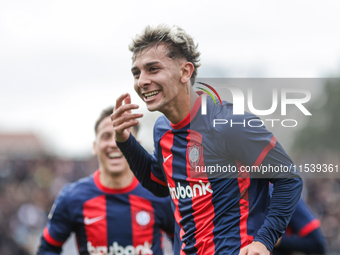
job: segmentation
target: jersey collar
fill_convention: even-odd
[[[179,122],[175,124],[174,124],[170,122],[172,128],[175,129],[181,129],[188,125],[196,115],[201,105],[201,96],[199,96],[196,100],[193,107],[189,113],[184,119]]]
[[[103,192],[110,194],[121,194],[130,192],[135,189],[138,185],[139,183],[135,176],[132,181],[131,184],[126,187],[122,188],[110,188],[105,186],[101,183],[99,175],[100,173],[100,169],[98,169],[93,175],[94,182],[98,189],[102,191]]]

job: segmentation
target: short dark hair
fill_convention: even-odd
[[[194,71],[191,78],[191,85],[193,85],[195,81],[197,74],[197,70],[200,65],[199,61],[200,53],[197,49],[199,45],[195,44],[193,38],[188,34],[181,28],[177,26],[170,26],[165,24],[161,24],[156,27],[147,26],[141,34],[134,37],[132,42],[129,46],[129,50],[133,53],[132,59],[135,60],[138,54],[139,54],[144,50],[163,43],[167,46],[167,50],[166,54],[168,57],[173,59],[178,58],[185,58],[187,61],[192,63],[194,67]]]
[[[95,130],[95,134],[97,134],[99,124],[107,117],[110,117],[114,110],[114,106],[109,106],[108,108],[104,109],[101,113],[99,117],[95,123],[94,130]],[[139,124],[135,126],[133,126],[133,131],[135,132],[136,136],[139,130]]]

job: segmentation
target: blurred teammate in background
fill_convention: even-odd
[[[113,111],[113,107],[103,110],[95,125],[95,132],[96,138],[93,145],[93,154],[97,157],[99,164],[99,169],[92,175],[65,186],[57,197],[49,215],[49,221],[43,232],[38,254],[61,254],[62,246],[72,231],[76,236],[79,254],[163,254],[162,247],[162,229],[171,236],[174,231],[174,221],[169,198],[158,198],[142,187],[134,176],[126,160],[116,145],[110,116]],[[138,127],[132,129],[133,136],[137,134]]]
[[[274,247],[273,255],[288,255],[294,252],[298,252],[308,254],[326,254],[326,241],[321,230],[320,225],[320,221],[311,210],[302,198],[300,198],[296,209],[292,216],[292,217],[284,234],[278,241]],[[270,189],[273,190],[273,185],[271,185]]]

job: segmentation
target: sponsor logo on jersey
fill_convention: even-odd
[[[173,199],[177,198],[177,199],[181,198],[183,199],[188,197],[189,198],[205,195],[208,193],[213,193],[209,182],[204,183],[202,180],[198,180],[200,181],[192,186],[194,187],[192,187],[189,185],[185,186],[185,187],[180,184],[180,182],[177,183],[177,187],[172,187],[168,184],[169,189],[172,200]]]
[[[139,245],[135,247],[131,245],[127,245],[126,247],[120,246],[117,242],[113,242],[113,244],[112,245],[108,247],[104,246],[100,246],[94,247],[91,242],[88,242],[87,245],[88,252],[91,254],[115,255],[150,255],[154,253],[151,249],[151,245],[146,241],[143,245]]]

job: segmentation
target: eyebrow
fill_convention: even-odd
[[[159,61],[154,61],[152,62],[147,63],[143,66],[148,67],[159,63]],[[132,72],[136,70],[138,70],[140,69],[136,66],[132,67],[131,70]]]
[[[112,135],[111,132],[106,131],[100,135],[100,138],[102,138],[102,137],[107,135],[111,136]]]

